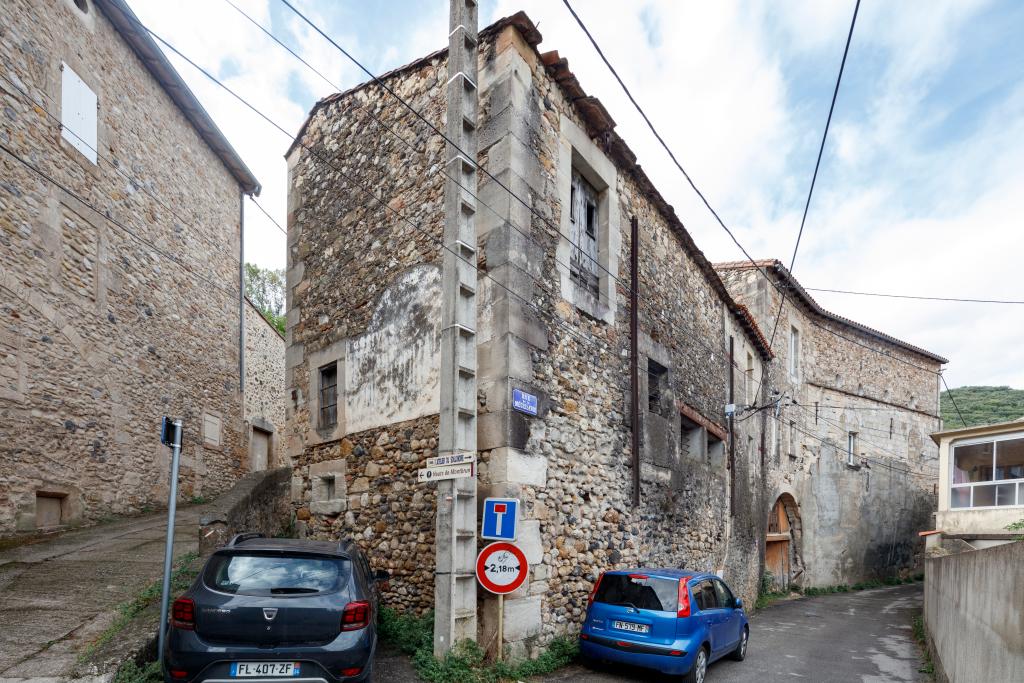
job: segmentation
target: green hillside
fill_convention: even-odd
[[[968,426],[997,423],[1015,420],[1024,417],[1024,390],[1013,389],[1007,386],[996,387],[988,386],[966,386],[952,389],[953,397]],[[950,429],[961,428],[963,424],[947,392],[941,392],[941,412],[945,428]]]

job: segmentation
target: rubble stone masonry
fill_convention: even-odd
[[[224,492],[245,469],[242,399],[239,384],[239,185],[99,9],[88,0],[85,12],[69,0],[9,0],[0,9],[0,143],[97,208],[98,213],[3,152],[0,157],[0,535],[37,528],[37,498],[59,498],[62,525],[135,512],[166,503],[169,453],[158,441],[161,415],[181,416],[185,422],[181,497]],[[98,97],[98,165],[61,138],[62,63],[67,63]]]

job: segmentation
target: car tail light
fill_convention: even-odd
[[[593,588],[588,598],[588,608],[592,605],[597,592],[604,575],[604,572],[602,572],[595,583]]]
[[[189,672],[185,670],[177,670],[171,669],[170,672],[171,677],[177,679],[185,679],[189,677]]]
[[[371,609],[370,603],[366,601],[349,602],[344,609],[341,622],[341,631],[348,631],[358,630],[368,626],[370,621]]]
[[[358,667],[351,667],[340,670],[341,675],[346,677],[357,676],[362,672],[362,668]]]
[[[678,608],[677,617],[689,617],[691,614],[691,609],[688,589],[687,584],[685,579],[679,581],[678,596]]]
[[[185,630],[195,630],[195,604],[193,600],[189,598],[178,598],[172,605],[170,622],[173,627]]]

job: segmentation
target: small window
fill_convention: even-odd
[[[648,406],[650,412],[661,414],[662,410],[661,404],[664,393],[667,388],[667,379],[668,371],[665,367],[653,360],[648,359]]]
[[[734,604],[734,597],[729,588],[721,581],[715,580],[713,583],[716,591],[719,607],[732,607]]]
[[[337,424],[337,364],[333,363],[320,369],[319,409],[320,414],[319,427],[324,428],[334,428]]]
[[[216,448],[221,446],[221,417],[212,414],[204,413],[203,418],[203,438],[205,446]]]
[[[97,97],[89,87],[67,64],[62,64],[61,136],[92,163],[97,164]]]
[[[800,336],[797,327],[791,327],[789,340],[788,367],[790,377],[795,381],[799,379],[800,361]]]
[[[848,432],[848,443],[847,464],[852,466],[856,464],[856,459],[859,455],[858,450],[858,432]]]
[[[789,456],[795,458],[797,455],[797,437],[795,421],[789,421]]]
[[[710,432],[705,430],[707,435],[706,444],[706,451],[709,459],[714,464],[722,461],[725,455],[725,442],[715,436]]]
[[[686,456],[699,457],[703,455],[701,451],[704,439],[702,435],[703,430],[700,426],[683,416],[680,416],[680,451],[681,455]]]

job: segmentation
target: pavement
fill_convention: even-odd
[[[78,656],[115,620],[117,605],[133,597],[149,583],[162,576],[166,523],[166,511],[75,530],[40,542],[0,551],[0,681],[42,677],[65,680],[103,672],[83,671]],[[204,507],[183,507],[178,510],[173,554],[177,557],[197,549],[197,524]]]
[[[920,583],[804,598],[781,602],[754,614],[750,621],[751,636],[745,661],[720,660],[709,667],[706,683],[790,681],[882,683],[931,681],[930,677],[917,671],[923,659],[912,635],[912,621],[921,609],[923,589]],[[673,680],[644,670],[598,665],[591,668],[575,665],[542,679],[546,682],[577,683],[614,683],[659,682]]]

